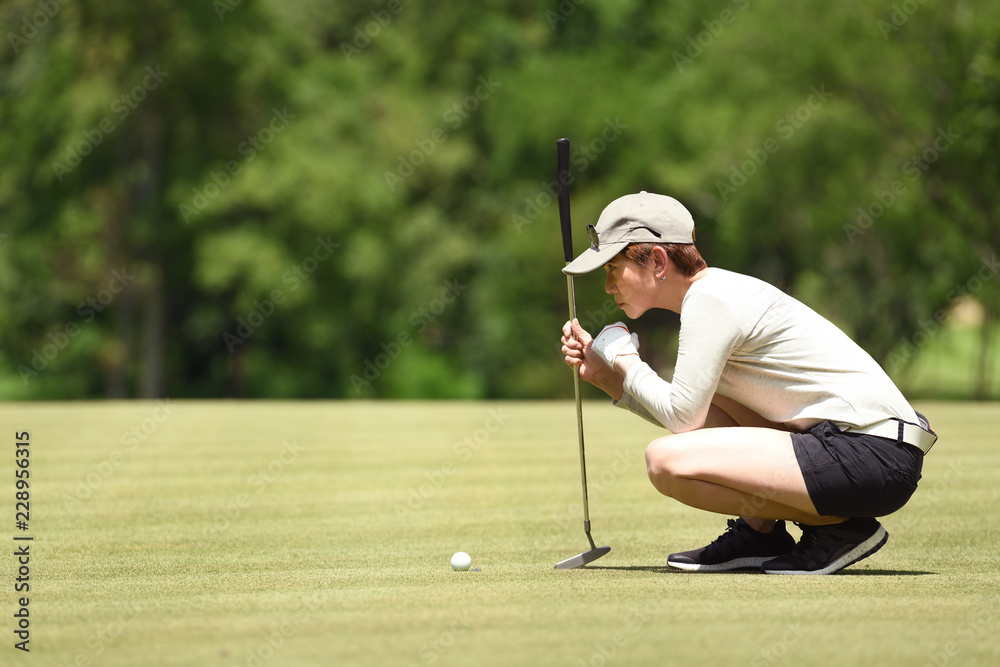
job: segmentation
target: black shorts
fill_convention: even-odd
[[[856,433],[842,433],[833,423],[826,421],[801,434],[792,433],[793,449],[804,478],[810,498],[820,515],[852,518],[885,516],[901,508],[915,491],[921,475],[923,453],[913,446],[886,438]]]

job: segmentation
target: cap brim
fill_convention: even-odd
[[[603,245],[600,249],[589,248],[562,269],[563,272],[569,275],[582,275],[590,272],[602,267],[617,255],[628,245],[628,241],[608,244]]]

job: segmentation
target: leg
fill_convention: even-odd
[[[788,430],[783,425],[771,422],[749,408],[730,398],[717,393],[713,398],[706,420],[705,428],[714,428],[744,426],[750,427],[769,428],[776,430]],[[745,515],[740,517],[756,530],[764,532],[770,532],[775,524],[774,520]]]
[[[659,491],[694,507],[720,513],[743,515],[740,521],[730,520],[728,531],[704,548],[669,555],[668,564],[678,569],[716,571],[758,567],[768,574],[830,574],[874,553],[884,545],[888,534],[875,519],[821,516],[810,498],[793,447],[791,434],[782,425],[774,424],[734,400],[716,395],[710,408],[705,429],[664,437],[652,442],[645,452],[650,480]],[[804,531],[798,544],[788,535],[780,518],[795,521]]]
[[[785,519],[812,525],[840,522],[840,517],[820,517],[812,503],[792,448],[791,435],[787,432],[763,428],[731,427],[706,429],[663,437],[652,442],[646,450],[647,468],[651,483],[662,493],[693,507],[719,513],[747,517],[752,520]]]

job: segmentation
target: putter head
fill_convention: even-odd
[[[601,546],[559,562],[555,565],[555,569],[571,569],[585,565],[605,555],[611,550],[610,546]]]

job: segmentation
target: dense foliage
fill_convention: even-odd
[[[643,189],[674,195],[696,215],[699,245],[710,264],[757,275],[793,293],[843,326],[898,377],[968,295],[981,304],[983,341],[991,340],[998,305],[1000,94],[1000,7],[969,0],[809,3],[504,0],[446,5],[411,1],[245,0],[17,1],[0,2],[0,395],[9,398],[135,397],[553,397],[572,391],[556,348],[567,301],[554,191],[555,138],[573,141],[573,210],[579,251],[586,244],[583,229],[613,197]],[[670,366],[676,317],[649,314],[635,325],[655,366]],[[596,275],[576,281],[580,318],[593,329],[619,317]]]

